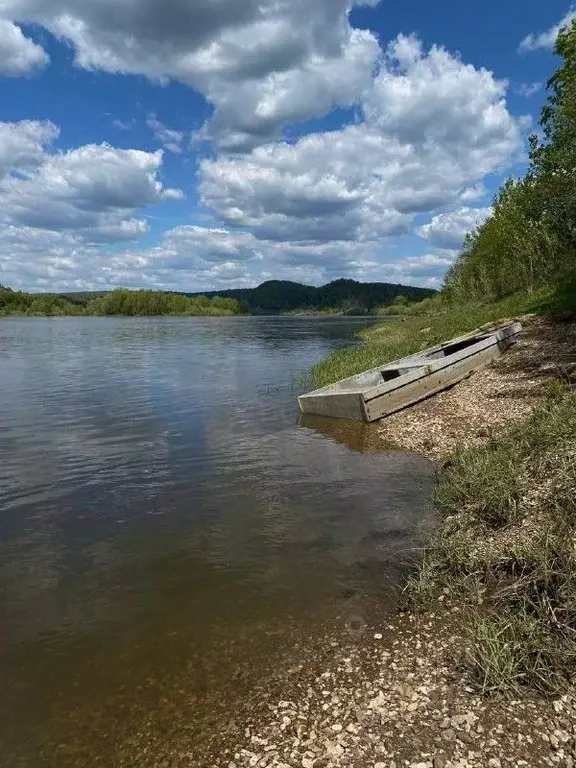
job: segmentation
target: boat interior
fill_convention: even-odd
[[[387,366],[360,374],[327,387],[324,391],[336,391],[345,393],[361,392],[372,387],[377,386],[383,382],[388,382],[419,369],[423,369],[429,361],[443,359],[474,345],[488,338],[492,333],[480,333],[467,338],[452,341],[424,351],[420,355],[406,358],[395,365]]]

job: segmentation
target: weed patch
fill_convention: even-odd
[[[501,446],[492,444],[470,451],[458,450],[453,456],[448,468],[442,473],[437,489],[437,502],[440,509],[444,514],[453,514],[465,511],[490,527],[499,528],[517,522],[521,514],[520,506],[521,488],[519,477],[519,464],[521,459],[518,447],[512,440]]]
[[[405,593],[414,607],[427,608],[437,600],[458,601],[470,628],[470,668],[479,687],[485,694],[514,695],[528,689],[547,695],[556,695],[572,681],[576,665],[576,394],[553,388],[552,395],[546,398],[529,419],[483,447],[454,451],[439,474],[438,505],[443,516],[440,530],[425,555],[418,574],[409,581]]]

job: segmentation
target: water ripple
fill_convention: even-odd
[[[335,433],[327,435],[299,425],[294,380],[328,352],[352,341],[355,332],[367,322],[347,319],[306,320],[301,318],[161,319],[54,318],[0,321],[0,572],[4,601],[4,639],[11,662],[7,674],[15,695],[4,726],[32,753],[39,733],[59,744],[60,734],[50,718],[54,707],[60,708],[60,722],[71,722],[79,691],[91,714],[112,697],[125,677],[167,676],[166,663],[186,670],[190,655],[199,654],[226,678],[228,668],[213,656],[223,640],[261,632],[252,654],[255,669],[262,658],[262,643],[268,643],[272,659],[279,633],[299,616],[341,611],[344,596],[382,592],[416,540],[419,521],[429,513],[433,473],[427,464],[413,457],[354,452]],[[233,653],[250,657],[250,648],[239,645]],[[119,718],[111,711],[109,728]]]

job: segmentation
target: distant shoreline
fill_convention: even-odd
[[[415,302],[434,295],[434,290],[388,283],[363,283],[352,280],[341,279],[320,287],[311,286],[287,281],[268,281],[255,288],[233,289],[196,293],[128,289],[120,288],[105,292],[69,292],[32,294],[0,286],[0,316],[11,315],[51,316],[56,315],[153,316],[168,315],[215,316],[237,315],[268,316],[366,316],[395,314],[394,306],[401,309]]]
[[[4,314],[0,313],[0,320],[13,319],[61,319],[74,318],[97,319],[122,319],[131,320],[147,318],[183,318],[206,319],[247,319],[251,318],[297,320],[325,320],[329,319],[340,320],[344,319],[351,320],[372,320],[380,322],[385,322],[391,320],[397,320],[398,316],[383,316],[375,314],[364,314],[352,315],[341,313],[272,313],[268,314],[258,313],[197,315],[188,313],[178,314],[151,314],[129,315],[117,314],[99,315],[79,313],[71,315],[63,314],[34,314],[20,313]]]

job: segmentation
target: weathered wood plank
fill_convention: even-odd
[[[480,354],[486,349],[495,347],[495,356],[498,357],[509,344],[509,340],[515,337],[522,326],[515,324],[514,329],[499,332],[479,341],[475,344],[447,357],[425,361],[426,352],[420,353],[418,360],[424,359],[423,367],[419,368],[407,374],[400,379],[395,379],[382,383],[375,387],[363,392],[364,399],[367,401],[386,393],[408,385],[426,376],[436,374],[449,367],[462,361]],[[394,367],[401,367],[405,361],[394,362]]]
[[[301,413],[328,416],[339,418],[367,420],[364,408],[363,399],[360,393],[334,393],[336,394],[312,395],[299,398]]]
[[[409,386],[386,393],[366,403],[366,421],[374,421],[401,410],[454,385],[494,359],[498,357],[500,352],[492,346],[471,358],[464,359],[455,365],[429,376],[424,377],[414,382]]]

